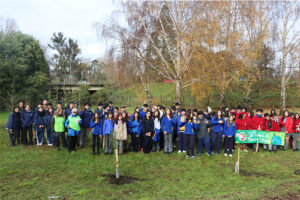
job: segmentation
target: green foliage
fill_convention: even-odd
[[[109,89],[107,86],[104,86],[103,89],[97,91],[93,94],[92,94],[91,98],[91,102],[93,105],[97,105],[100,102],[105,103],[109,101],[110,90]]]
[[[36,103],[36,102],[40,96],[46,94],[45,89],[47,88],[48,74],[49,68],[45,58],[44,53],[38,41],[31,36],[18,32],[12,32],[11,34],[7,35],[2,34],[0,38],[0,100],[2,105],[4,105],[10,109],[14,106],[19,99],[17,98],[22,98],[28,102],[26,103]]]

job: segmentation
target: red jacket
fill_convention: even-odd
[[[295,126],[300,125],[300,119],[295,119],[294,126],[294,132],[296,133],[300,133],[300,126],[297,131],[297,127]]]
[[[267,120],[265,118],[264,123],[264,129],[266,132],[269,128],[268,125],[269,127],[269,123],[271,119]]]
[[[236,119],[236,122],[237,130],[248,130],[247,127],[247,122],[244,118],[244,120],[242,119],[238,119],[240,118]]]
[[[264,130],[264,117],[258,117],[256,114],[251,120],[251,126],[252,130],[258,130],[259,126],[260,128],[260,130]]]
[[[277,122],[274,120],[272,120],[272,125],[270,129],[267,130],[269,131],[280,132],[280,126],[279,121]]]
[[[292,118],[290,116],[286,118],[286,122],[284,124],[284,121],[282,119],[283,117],[280,118],[280,125],[281,127],[285,127],[286,128],[286,132],[288,133],[292,133],[293,131],[294,122]]]

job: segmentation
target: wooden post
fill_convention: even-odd
[[[258,152],[259,143],[257,141],[256,146],[256,152]]]
[[[116,153],[116,177],[118,180],[119,176],[119,168],[118,155],[118,149],[117,147],[115,151]]]
[[[237,169],[237,173],[239,173],[240,159],[240,148],[241,150],[240,145],[239,143],[238,148],[238,162],[237,160],[238,164]]]
[[[103,150],[105,147],[105,137],[107,136],[103,136],[103,141],[102,139],[103,143]]]

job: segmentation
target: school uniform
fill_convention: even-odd
[[[274,118],[272,119],[271,120],[271,126],[267,131],[281,132],[280,131],[280,126],[279,119],[275,120]],[[277,146],[276,145],[272,145],[272,148],[275,153],[277,149]]]
[[[187,157],[191,156],[195,156],[195,130],[198,129],[198,125],[194,123],[191,120],[187,122],[185,119],[182,123],[182,120],[180,123],[180,127],[184,127],[184,134],[183,132],[185,144],[187,153]]]
[[[128,125],[129,125],[131,135],[132,143],[133,152],[138,152],[139,146],[140,146],[140,142],[139,138],[140,140],[141,131],[142,127],[140,122],[137,120],[136,119],[134,120],[130,119],[132,120],[130,120]]]
[[[37,112],[36,116],[35,114],[34,125],[36,132],[37,145],[40,146],[43,144],[44,134],[44,132],[46,124],[45,115],[45,111],[41,112]]]
[[[152,144],[152,138],[154,134],[154,122],[152,118],[147,119],[146,116],[142,121],[142,132],[144,141],[143,146],[143,152],[146,153],[150,153]],[[151,133],[150,136],[147,136],[146,133],[147,133],[149,132]]]
[[[34,120],[34,114],[31,110],[27,111],[25,110],[20,114],[21,118],[21,140],[24,145],[28,145],[28,141],[27,134],[28,131],[29,141],[29,145],[33,145],[33,140],[32,127]]]
[[[225,122],[224,127],[225,143],[224,153],[227,154],[227,149],[229,149],[229,154],[232,154],[233,144],[234,137],[236,133],[236,125],[237,124],[233,125],[235,123],[230,123],[228,128],[227,122]]]
[[[176,123],[176,118],[169,118],[166,116],[165,115],[162,119],[162,125],[161,123],[162,132],[163,136],[164,134],[164,152],[169,153],[171,153],[173,150],[173,137],[174,131],[173,133],[174,127],[174,126]]]
[[[256,130],[261,129],[259,130],[264,130],[264,117],[260,115],[254,115],[251,120],[251,130]],[[253,151],[257,150],[256,149],[256,144],[255,142],[252,146]],[[259,152],[259,147],[258,150]]]
[[[87,110],[85,109],[80,112],[80,117],[82,120],[80,136],[80,146],[82,147],[87,146],[88,142],[88,137],[90,126],[90,122],[92,118],[93,114],[92,110],[91,108]]]
[[[293,119],[289,116],[283,119],[283,117],[280,118],[281,132],[285,132],[285,136],[288,137],[290,137],[292,135],[294,123],[293,125]],[[284,148],[284,150],[286,150],[288,146],[289,143],[285,141]]]
[[[272,123],[272,119],[266,120],[268,119],[265,119],[264,124],[264,131],[269,131],[267,130],[271,129]],[[272,144],[268,144],[267,146],[267,144],[263,144],[264,151],[265,149],[266,151],[268,146],[269,151],[272,151]]]
[[[114,121],[112,120],[107,119],[104,121],[103,130],[103,136],[105,136],[105,154],[109,153],[110,155],[112,152],[112,143],[114,127]]]
[[[62,139],[62,143],[67,147],[67,142],[65,136],[65,120],[63,116],[58,116],[54,115],[54,117],[52,119],[53,128],[53,132],[55,139],[55,144],[58,150],[60,149],[60,138]]]
[[[152,139],[152,152],[156,151],[154,150],[157,149],[155,150],[160,151],[160,143],[161,127],[161,123],[159,118],[156,118],[152,121],[154,121],[154,133]]]
[[[217,155],[218,154],[220,153],[222,139],[223,129],[224,124],[225,120],[223,117],[219,118],[218,118],[214,116],[211,120],[211,123],[213,126],[211,138],[211,150],[214,151],[214,148]],[[222,122],[224,123],[219,123],[220,120],[224,121]]]
[[[186,149],[186,147],[184,139],[185,126],[180,126],[181,123],[184,122],[186,116],[182,116],[181,113],[177,118],[177,125],[178,141],[178,145],[179,151],[185,151]]]
[[[17,135],[20,129],[20,125],[21,123],[20,118],[20,114],[13,112],[9,115],[8,121],[6,125],[6,129],[8,130],[8,134],[9,142],[10,146],[14,146],[16,145],[16,141]]]
[[[212,125],[210,121],[203,117],[202,119],[197,118],[197,123],[196,123],[198,127],[197,126],[196,132],[198,147],[198,155],[201,156],[203,152],[203,146],[204,146],[208,155],[210,156],[212,155],[210,141],[208,130],[208,128]]]
[[[71,116],[70,114],[65,122],[65,127],[68,128],[68,149],[69,153],[73,150],[75,150],[76,145],[77,141],[77,138],[80,134],[80,126],[82,122],[82,120],[78,114],[75,115],[75,117],[72,113]]]
[[[293,136],[293,150],[297,150],[297,151],[299,150],[300,140],[300,127],[296,127],[300,125],[300,119],[295,119],[294,121],[294,125],[293,129],[294,129],[292,136]]]
[[[53,145],[54,143],[53,127],[53,113],[51,114],[48,112],[47,111],[45,115],[46,129],[47,141],[48,145]]]
[[[104,135],[103,134],[103,129],[102,120],[98,119],[97,124],[95,121],[91,120],[90,123],[92,138],[92,144],[93,154],[95,154],[95,148],[97,144],[97,154],[100,154],[100,136]]]

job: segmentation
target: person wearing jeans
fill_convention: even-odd
[[[92,118],[93,114],[91,107],[90,109],[90,105],[87,101],[84,105],[84,109],[80,112],[80,117],[82,120],[80,136],[80,147],[84,147],[87,146],[88,141],[88,137],[90,126],[90,122]]]
[[[196,123],[198,127],[197,127],[196,131],[198,147],[198,155],[201,156],[203,152],[203,146],[205,146],[206,152],[210,157],[212,155],[211,151],[210,140],[209,136],[208,129],[211,125],[211,123],[205,118],[204,117],[204,113],[201,111],[200,110],[197,114],[197,116]]]
[[[222,116],[222,112],[219,110],[213,118],[212,116],[211,123],[213,126],[213,132],[211,138],[211,150],[214,151],[215,149],[216,154],[219,154],[220,152],[222,139],[223,129],[224,124],[225,120]]]

